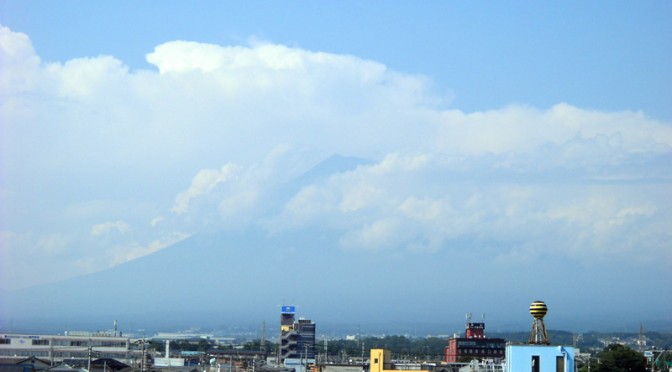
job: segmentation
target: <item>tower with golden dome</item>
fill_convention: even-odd
[[[528,344],[543,345],[549,345],[550,343],[547,333],[546,328],[544,321],[544,317],[547,313],[548,310],[546,304],[542,301],[534,301],[530,306],[530,313],[534,318]]]

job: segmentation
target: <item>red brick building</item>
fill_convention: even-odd
[[[485,323],[476,323],[468,322],[466,325],[465,337],[453,337],[448,340],[448,343],[444,350],[444,362],[453,363],[460,361],[460,358],[466,357],[467,360],[478,359],[491,359],[497,362],[504,358],[505,352],[506,340],[499,338],[487,338],[484,333]]]

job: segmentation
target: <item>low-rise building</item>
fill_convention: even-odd
[[[574,347],[564,346],[534,345],[535,344],[516,345],[510,344],[506,346],[506,363],[505,372],[529,371],[536,372],[574,372]]]
[[[69,359],[89,359],[108,358],[115,359],[130,365],[139,363],[142,358],[142,352],[129,338],[115,335],[110,333],[90,333],[78,332],[65,335],[23,334],[0,334],[0,361],[24,357],[35,357],[47,360],[53,365]]]

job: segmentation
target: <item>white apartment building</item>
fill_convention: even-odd
[[[28,357],[33,356],[44,360],[48,360],[55,364],[68,359],[111,358],[130,365],[138,365],[142,358],[142,350],[132,342],[130,338],[118,336],[107,333],[71,332],[65,335],[17,334],[0,334],[0,363],[5,359]]]

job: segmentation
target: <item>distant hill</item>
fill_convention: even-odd
[[[412,306],[423,306],[421,302],[395,292],[396,287],[414,282],[420,287],[425,280],[440,280],[441,270],[414,276],[403,274],[411,268],[412,262],[395,262],[375,252],[344,256],[336,249],[328,233],[305,233],[298,235],[267,236],[261,231],[244,231],[196,235],[157,252],[107,270],[62,282],[35,287],[6,294],[7,316],[19,324],[23,321],[79,322],[101,320],[108,323],[115,319],[140,326],[145,322],[187,326],[225,324],[235,322],[244,324],[259,323],[264,320],[275,321],[279,313],[279,306],[284,303],[297,304],[299,316],[329,318],[336,323],[356,319],[373,322],[392,321],[401,310],[413,315]],[[389,281],[386,271],[399,271],[398,282]],[[290,249],[274,250],[279,245]]]

